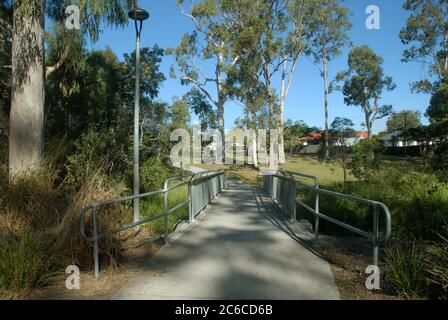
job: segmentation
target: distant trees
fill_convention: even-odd
[[[348,70],[338,73],[336,80],[343,83],[341,90],[344,96],[345,103],[350,106],[359,106],[365,114],[365,125],[367,128],[369,138],[372,133],[372,127],[374,122],[389,115],[392,110],[392,105],[380,105],[380,101],[382,94],[386,91],[391,91],[396,87],[391,77],[385,76],[382,66],[383,58],[375,54],[373,50],[367,46],[360,46],[352,49],[349,54],[348,63]]]
[[[430,120],[429,130],[433,139],[436,139],[438,143],[434,152],[433,167],[437,169],[448,169],[448,83],[442,83],[433,95],[426,113]]]
[[[447,11],[448,1],[444,0],[406,0],[403,7],[411,13],[404,28],[400,31],[400,38],[402,43],[408,46],[403,55],[403,61],[408,62],[412,61],[420,63],[428,67],[428,78],[417,81],[412,84],[413,90],[431,93],[435,91],[440,83],[447,77],[448,67],[448,13]]]
[[[347,139],[354,136],[354,125],[353,121],[347,118],[336,117],[331,125],[331,134],[334,141],[331,147],[331,155],[334,159],[340,163],[343,169],[344,178],[344,182],[348,181],[347,180],[347,171],[351,150],[351,146]]]
[[[295,121],[288,119],[285,123],[285,128],[284,133],[286,138],[285,140],[286,144],[285,145],[289,150],[290,155],[292,155],[294,150],[299,144],[299,138],[309,135],[313,130],[313,128],[310,128],[303,120]]]
[[[399,112],[392,112],[387,121],[387,131],[392,132],[400,130],[405,130],[421,126],[421,115],[419,111],[411,110],[404,110]]]

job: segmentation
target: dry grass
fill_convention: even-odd
[[[226,170],[226,174],[231,177],[251,185],[258,185],[259,171],[255,168],[251,166],[247,165],[227,165],[205,164],[201,164],[196,166],[208,170]]]

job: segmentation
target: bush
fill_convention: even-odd
[[[140,177],[141,187],[145,193],[146,192],[155,191],[163,188],[163,184],[166,179],[170,176],[170,170],[159,160],[156,157],[152,157],[145,161],[141,167],[141,175]]]
[[[431,284],[431,289],[430,296],[436,298],[440,298],[446,300],[448,299],[448,226],[445,226],[443,234],[440,234],[440,242],[434,245],[429,248],[429,256],[426,263],[429,271],[429,280]]]
[[[125,153],[120,151],[116,144],[115,131],[101,132],[90,131],[82,136],[74,143],[74,150],[69,156],[65,165],[65,176],[64,187],[70,189],[68,192],[79,189],[80,185],[99,170],[103,170],[104,174],[113,176],[116,172],[119,177],[125,177],[124,173],[131,164],[126,157]],[[103,169],[107,167],[107,172]]]
[[[77,172],[76,189],[71,180],[60,180],[60,171],[51,167],[46,159],[38,170],[25,175],[18,176],[13,183],[9,183],[8,170],[7,165],[0,165],[0,234],[0,289],[15,293],[21,290],[26,290],[42,286],[52,279],[55,270],[65,270],[66,265],[76,264],[81,267],[92,267],[92,252],[90,244],[79,236],[79,214],[84,206],[92,202],[116,198],[122,195],[125,188],[123,184],[105,173],[109,171],[107,167],[92,171],[94,159],[79,166]],[[99,226],[103,231],[115,227],[120,224],[127,218],[122,207],[115,207],[102,209],[99,213]],[[104,257],[119,257],[121,243],[117,237],[109,237],[101,241],[101,252]],[[90,172],[82,172],[83,167]]]
[[[366,180],[370,180],[374,178],[377,174],[380,168],[381,162],[381,155],[384,151],[384,147],[381,141],[378,138],[374,137],[369,139],[361,140],[358,144],[353,147],[353,153],[351,167],[351,171],[353,175],[359,179]]]
[[[386,251],[386,255],[385,259],[387,266],[387,274],[386,279],[392,286],[397,294],[407,299],[420,299],[425,297],[426,281],[425,267],[424,260],[424,256],[420,249],[416,248],[415,242],[410,245],[408,244],[395,244],[390,246]]]

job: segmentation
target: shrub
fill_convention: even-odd
[[[32,232],[25,232],[19,236],[10,236],[5,240],[0,242],[0,288],[12,290],[18,292],[29,289],[40,287],[51,281],[55,275],[54,269],[55,265],[54,257],[51,252],[51,250],[46,242],[46,237]]]
[[[170,174],[170,170],[159,160],[155,157],[151,157],[142,164],[141,169],[141,175],[140,177],[141,187],[145,193],[146,192],[155,191],[163,188],[164,181],[168,178]]]
[[[440,234],[440,242],[434,245],[429,248],[429,257],[427,260],[427,265],[429,272],[429,280],[431,284],[431,296],[435,298],[440,298],[446,300],[448,299],[448,226],[445,226],[443,234]]]
[[[397,294],[407,299],[420,299],[425,297],[426,277],[425,271],[424,256],[420,249],[418,249],[414,241],[411,245],[407,244],[393,244],[387,248],[385,259],[387,267],[387,271],[386,280],[390,283]]]
[[[81,136],[74,144],[74,151],[68,158],[65,167],[66,172],[65,175],[64,187],[70,189],[66,191],[69,192],[75,190],[91,176],[97,171],[106,169],[105,174],[112,175],[118,171],[118,175],[124,177],[124,173],[130,164],[124,153],[119,151],[119,149],[116,145],[115,132],[98,132],[91,131]]]
[[[374,178],[377,174],[380,168],[381,162],[381,155],[384,151],[384,147],[381,141],[378,138],[374,137],[369,139],[361,140],[359,143],[353,147],[353,153],[351,167],[351,171],[353,175],[359,179],[366,180],[370,180]]]

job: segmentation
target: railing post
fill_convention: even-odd
[[[297,221],[296,214],[296,183],[294,179],[292,179],[290,180],[291,188],[291,194],[292,196],[290,198],[292,202],[291,205],[291,211],[292,209],[291,216],[291,222],[294,223]]]
[[[316,190],[315,208],[315,240],[317,241],[319,237],[319,199],[320,196],[318,187],[316,187],[315,192]]]
[[[94,269],[95,277],[99,279],[100,274],[99,261],[99,251],[98,236],[97,215],[97,208],[95,205],[93,208],[93,227],[94,245],[93,253],[94,263]]]
[[[164,232],[165,236],[164,241],[166,245],[168,242],[168,189],[168,185],[169,184],[165,183],[164,199],[164,214],[165,212],[164,219]]]
[[[373,231],[372,235],[373,249],[373,264],[378,267],[378,253],[379,249],[378,245],[379,229],[379,210],[378,206],[374,205],[373,220]]]
[[[193,195],[192,191],[193,185],[193,179],[191,179],[188,185],[188,189],[189,205],[189,223],[194,223],[195,221],[193,206]]]

